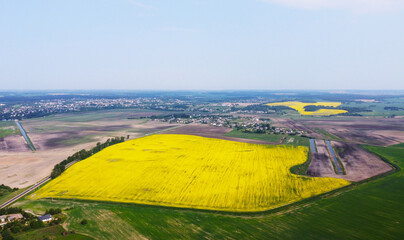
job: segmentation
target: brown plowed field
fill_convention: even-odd
[[[9,136],[2,138],[0,138],[0,152],[29,152],[31,151],[23,136],[19,135],[11,135],[13,136]]]
[[[386,163],[380,159],[376,156],[368,152],[359,146],[355,144],[350,144],[342,142],[331,142],[337,154],[345,167],[346,175],[344,178],[350,181],[360,181],[392,170],[391,166]]]
[[[317,149],[317,153],[312,153],[312,160],[308,168],[307,173],[308,175],[320,177],[327,177],[336,175],[334,171],[328,151],[325,143],[324,140],[318,139],[315,140],[315,141]]]
[[[319,177],[329,177],[340,178],[352,181],[360,181],[392,170],[391,166],[386,163],[374,155],[368,152],[356,144],[341,142],[331,142],[332,145],[336,153],[339,157],[346,171],[346,175],[337,175],[334,171],[326,145],[323,140],[316,139],[316,142],[318,153],[312,153],[312,161],[307,171],[308,175]]]
[[[379,117],[366,118],[362,117],[358,118],[357,117],[348,120],[344,119],[338,120],[298,120],[298,122],[304,125],[307,129],[318,128],[322,129],[348,142],[381,146],[385,146],[392,145],[404,142],[404,120],[401,118],[388,119]],[[311,136],[316,138],[319,136],[313,135]]]

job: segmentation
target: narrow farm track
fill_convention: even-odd
[[[20,121],[17,121],[15,122],[24,138],[29,147],[32,151],[36,151],[36,149],[33,144],[31,140],[29,138],[26,132],[22,126],[19,122]]]
[[[325,141],[326,143],[330,154],[330,158],[332,158],[334,162],[334,170],[336,170],[340,176],[341,175],[343,174],[343,171],[337,159],[334,151],[330,143],[331,142],[327,140]]]

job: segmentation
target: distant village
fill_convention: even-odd
[[[87,111],[113,109],[137,108],[154,110],[177,111],[182,111],[189,106],[184,104],[184,101],[176,99],[172,99],[146,98],[76,98],[62,99],[64,98],[56,99],[43,99],[36,101],[24,101],[20,103],[16,103],[10,104],[0,103],[0,120],[13,120],[18,119],[18,120],[36,117],[40,117],[58,113]]]
[[[247,113],[255,113],[259,114],[274,113],[278,111],[258,103],[209,103],[201,101],[197,99],[185,99],[156,97],[116,98],[76,97],[56,97],[49,98],[17,100],[9,102],[0,102],[0,120],[19,120],[37,117],[47,116],[52,114],[61,113],[117,109],[128,109],[130,108],[163,111],[201,113],[210,114]]]
[[[66,98],[62,98],[45,99],[41,99],[37,101],[28,101],[10,104],[0,103],[0,120],[4,121],[47,116],[52,114],[59,113],[90,111],[112,109],[145,109],[164,112],[172,112],[172,114],[158,115],[150,117],[153,120],[178,124],[184,124],[197,123],[230,128],[243,132],[265,134],[278,134],[301,135],[305,133],[301,130],[276,127],[272,126],[269,119],[250,116],[255,114],[259,115],[271,113],[280,113],[281,109],[271,109],[267,106],[256,102],[252,103],[246,103],[242,102],[236,103],[215,103],[209,104],[203,103],[193,100],[183,100],[175,98],[144,97],[134,98]],[[236,115],[247,115],[242,117]]]
[[[269,119],[265,119],[254,117],[234,117],[231,115],[198,115],[176,114],[170,114],[172,115],[157,116],[151,117],[152,119],[164,122],[175,124],[189,124],[193,123],[206,124],[214,126],[225,127],[234,129],[239,131],[248,133],[269,134],[281,134],[298,135],[302,135],[306,132],[296,129],[290,129],[281,127],[277,127],[271,126],[271,122]]]

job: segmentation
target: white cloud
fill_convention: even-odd
[[[347,9],[355,11],[372,12],[404,10],[404,0],[263,0],[263,1],[281,4],[286,5],[291,7],[295,7],[309,9],[330,8],[334,8]]]

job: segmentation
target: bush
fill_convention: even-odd
[[[2,240],[12,240],[16,239],[11,235],[11,233],[8,229],[2,232]]]
[[[84,219],[80,222],[81,225],[85,225],[89,222],[85,219]]]
[[[59,214],[63,211],[59,208],[55,208],[55,209],[52,208],[48,210],[47,209],[46,214],[56,215],[54,214]]]
[[[44,223],[42,221],[36,220],[34,220],[30,222],[30,226],[32,229],[36,229],[39,228],[44,227]]]
[[[17,233],[22,231],[20,230],[22,230],[20,226],[16,225],[12,227],[10,228],[12,229],[10,229],[12,233]]]
[[[58,218],[53,220],[50,222],[50,225],[57,225],[62,221],[60,220],[62,219]]]

